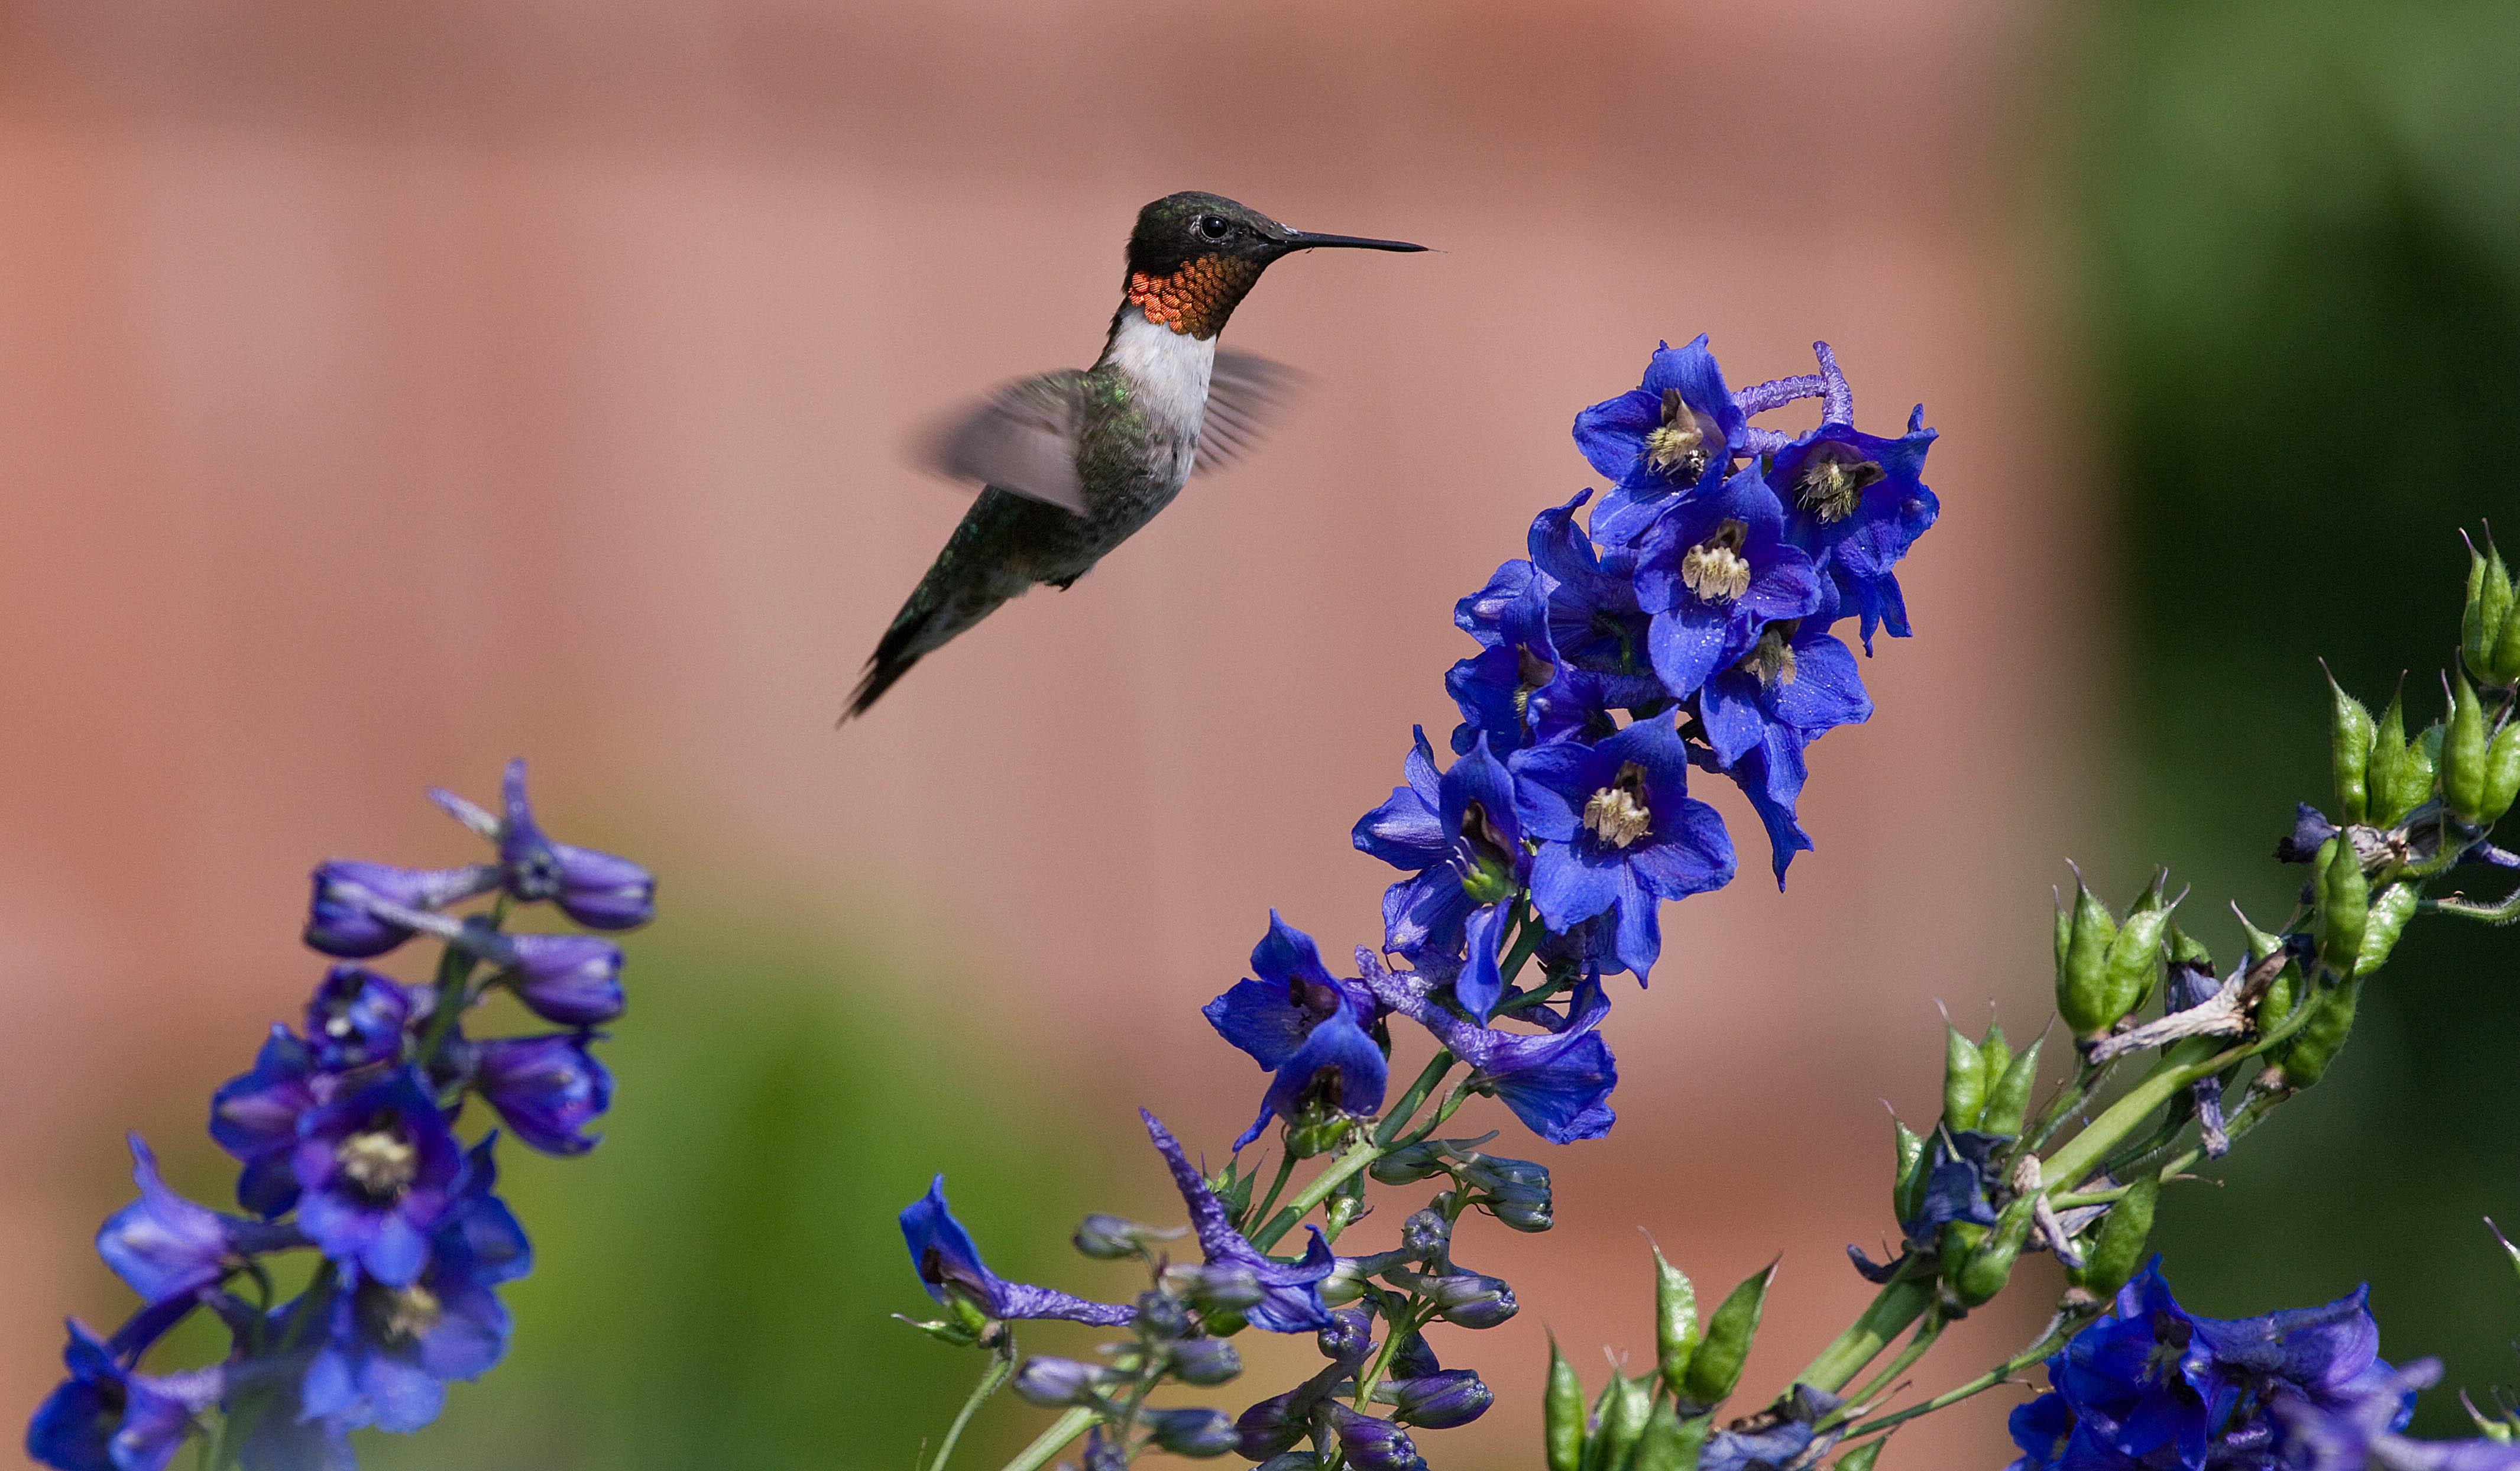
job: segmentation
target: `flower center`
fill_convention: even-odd
[[[406,1341],[416,1339],[435,1326],[443,1315],[442,1304],[435,1294],[424,1285],[416,1283],[409,1287],[392,1293],[385,1308],[383,1329],[388,1341]]]
[[[1477,800],[1466,801],[1461,825],[1459,850],[1454,862],[1462,876],[1463,891],[1476,905],[1499,903],[1513,892],[1513,855],[1510,846]]]
[[[1649,833],[1651,814],[1642,797],[1642,769],[1637,762],[1623,763],[1611,784],[1594,792],[1587,802],[1582,825],[1602,842],[1616,849],[1625,849]]]
[[[1517,647],[1517,688],[1512,701],[1516,715],[1527,720],[1529,699],[1534,692],[1547,686],[1556,677],[1556,666],[1525,645]]]
[[[1798,471],[1792,490],[1798,507],[1824,524],[1843,519],[1856,510],[1863,491],[1887,475],[1880,464],[1866,458],[1850,446],[1825,441],[1813,449]]]
[[[1648,468],[1680,484],[1694,483],[1703,473],[1712,456],[1708,432],[1714,424],[1686,403],[1678,389],[1664,389],[1660,424],[1645,434],[1643,455]]]
[[[1735,665],[1736,670],[1753,678],[1765,689],[1792,684],[1797,672],[1796,657],[1788,641],[1798,625],[1799,620],[1788,620],[1781,623],[1770,625],[1762,634],[1750,652]]]
[[[1681,557],[1680,578],[1687,589],[1704,601],[1722,602],[1737,600],[1748,590],[1752,575],[1749,561],[1739,553],[1746,540],[1747,525],[1737,518],[1724,518],[1707,539],[1689,548]]]
[[[366,1131],[347,1136],[337,1147],[337,1160],[343,1174],[360,1189],[377,1200],[387,1201],[398,1197],[417,1176],[417,1148],[395,1131]]]

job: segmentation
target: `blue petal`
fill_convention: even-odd
[[[1455,997],[1464,1008],[1484,1021],[1501,999],[1504,985],[1499,960],[1502,933],[1508,918],[1505,905],[1485,905],[1471,912],[1465,922],[1466,964],[1455,984]]]
[[[1312,1013],[1289,1003],[1285,987],[1246,979],[1238,982],[1200,1009],[1221,1037],[1252,1057],[1262,1069],[1275,1072],[1291,1055],[1311,1029]]]

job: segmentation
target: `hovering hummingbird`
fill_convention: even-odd
[[[1192,473],[1231,461],[1291,379],[1287,371],[1258,356],[1218,350],[1216,340],[1232,312],[1269,264],[1294,251],[1329,246],[1418,252],[1420,245],[1297,231],[1216,195],[1185,191],[1144,206],[1128,243],[1125,292],[1096,365],[1017,381],[937,432],[927,454],[937,469],[984,488],[877,646],[843,719],[862,714],[918,661],[1037,583],[1066,588],[1169,504]]]

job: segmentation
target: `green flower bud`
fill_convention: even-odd
[[[1766,1294],[1778,1267],[1775,1263],[1738,1284],[1706,1322],[1702,1339],[1685,1374],[1684,1398],[1693,1404],[1711,1406],[1726,1399],[1737,1385],[1760,1320]]]
[[[2362,944],[2355,962],[2354,973],[2358,976],[2376,971],[2386,961],[2408,919],[2415,914],[2421,898],[2419,886],[2411,881],[2390,885],[2371,905]]]
[[[1424,1140],[1392,1151],[1379,1157],[1368,1167],[1368,1172],[1377,1182],[1387,1185],[1406,1185],[1449,1170],[1449,1155],[1446,1140]]]
[[[2520,600],[2515,600],[2511,573],[2489,538],[2487,553],[2480,557],[2470,543],[2471,564],[2461,624],[2461,654],[2468,669],[2481,684],[2505,687],[2520,682]]]
[[[1629,1464],[1629,1471],[1689,1471],[1698,1465],[1700,1452],[1712,1425],[1712,1416],[1696,1416],[1683,1420],[1674,1405],[1665,1402],[1654,1406]]]
[[[1333,1240],[1364,1212],[1366,1181],[1363,1173],[1349,1177],[1331,1195],[1325,1206],[1326,1233]]]
[[[2441,747],[2440,766],[2445,806],[2452,816],[2466,824],[2483,822],[2487,777],[2488,736],[2482,710],[2473,689],[2462,673],[2453,669],[2451,679],[2452,710]]]
[[[1232,1219],[1238,1220],[1249,1210],[1257,1172],[1238,1175],[1231,1161],[1218,1174],[1206,1178],[1205,1182]]]
[[[1622,1471],[1642,1435],[1650,1413],[1650,1396],[1646,1380],[1632,1380],[1615,1370],[1597,1404],[1598,1429],[1583,1456],[1583,1471]]]
[[[2033,1218],[2030,1202],[2023,1199],[2005,1210],[1997,1226],[1977,1248],[1949,1273],[1953,1292],[1963,1308],[1976,1308],[1995,1298],[2004,1287],[2029,1232]]]
[[[2343,823],[2363,823],[2367,818],[2366,777],[2376,729],[2368,708],[2343,691],[2327,671],[2331,694],[2331,762]]]
[[[2393,826],[2431,796],[2434,779],[2433,763],[2422,741],[2407,741],[2401,690],[2396,695],[2378,725],[2369,765],[2368,787],[2371,822],[2380,826]]]
[[[2312,998],[2309,1004],[2315,1008],[2295,1034],[2280,1066],[2284,1086],[2295,1090],[2309,1088],[2318,1082],[2349,1037],[2354,1024],[2362,978],[2358,975]]]
[[[1693,1287],[1685,1274],[1670,1265],[1656,1247],[1653,1251],[1656,1272],[1657,1370],[1667,1390],[1676,1397],[1683,1392],[1687,1370],[1699,1342],[1699,1325]]]
[[[1957,1132],[1974,1129],[1982,1113],[1985,1096],[1984,1059],[1980,1048],[1968,1040],[1947,1021],[1946,1071],[1944,1086],[1944,1120],[1947,1127]]]
[[[2506,726],[2489,744],[2485,765],[2486,771],[2480,821],[2490,824],[2499,821],[2520,797],[2520,722]]]
[[[2057,1003],[2059,1013],[2078,1038],[2098,1038],[2124,1014],[2124,1010],[2110,1011],[2105,973],[2107,956],[2118,931],[2115,919],[2077,874],[2077,890],[2069,922],[2059,922],[2065,937],[2057,972]]]
[[[1872,1471],[1889,1437],[1885,1435],[1867,1442],[1839,1458],[1834,1464],[1833,1471]]]
[[[2106,1214],[2081,1268],[2067,1270],[2068,1281],[2104,1301],[2110,1298],[2136,1274],[2144,1259],[2160,1188],[2157,1176],[2147,1174],[2137,1179]]]
[[[1581,1471],[1586,1439],[1586,1417],[1579,1375],[1563,1359],[1552,1335],[1550,1342],[1550,1358],[1544,1403],[1544,1431],[1548,1471]]]
[[[2369,898],[2367,880],[2352,845],[2340,838],[2330,838],[2320,849],[2316,888],[2317,910],[2314,925],[2322,963],[2339,975],[2353,975],[2368,923]]]
[[[1913,1220],[1921,1213],[1927,1177],[1924,1160],[1925,1137],[1911,1130],[1894,1116],[1896,1170],[1894,1177],[1894,1218],[1902,1223]]]
[[[2102,995],[2109,1025],[2140,1008],[2149,999],[2158,982],[2163,954],[2164,935],[2171,922],[2172,910],[2164,907],[2139,907],[2130,914],[2110,944],[2103,968]]]
[[[2022,1131],[2031,1094],[2036,1085],[2039,1052],[2045,1039],[2039,1039],[2010,1062],[2000,1079],[1991,1086],[1980,1127],[1986,1133],[2018,1137]]]

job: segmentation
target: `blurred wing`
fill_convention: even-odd
[[[948,477],[994,487],[1056,506],[1079,515],[1087,513],[1077,468],[1078,374],[1070,372],[1011,383],[987,403],[933,427],[926,436],[919,457],[932,469]]]
[[[1256,355],[1221,349],[1215,355],[1207,403],[1193,466],[1193,474],[1209,471],[1234,463],[1255,443],[1269,420],[1292,400],[1304,379],[1296,370]]]

